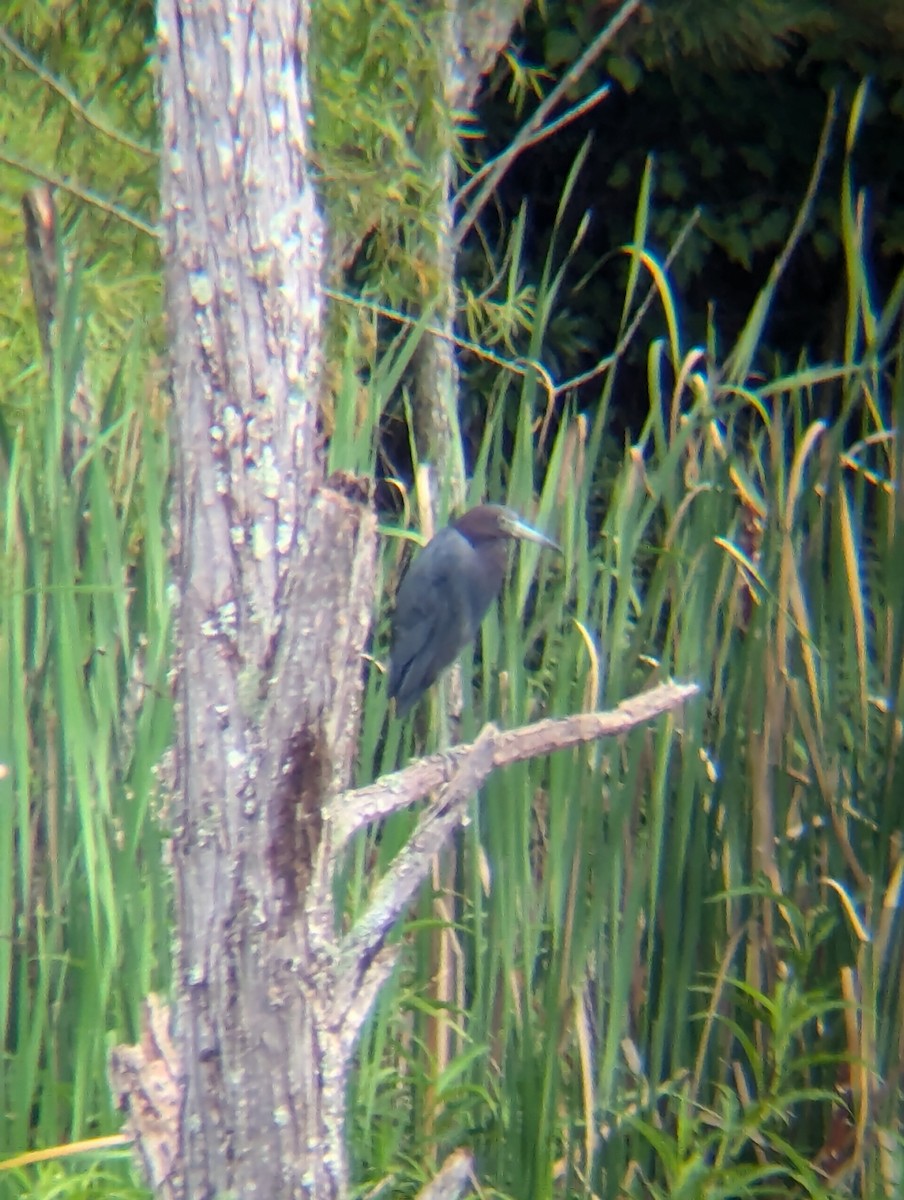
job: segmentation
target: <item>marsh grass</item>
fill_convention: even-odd
[[[468,500],[505,499],[563,542],[563,559],[520,549],[500,606],[485,621],[476,658],[464,664],[466,739],[488,718],[510,726],[542,714],[606,705],[667,675],[700,681],[706,698],[675,718],[613,744],[506,771],[485,786],[444,876],[445,923],[429,895],[407,928],[404,965],[381,998],[362,1049],[355,1089],[355,1147],[364,1180],[399,1194],[412,1193],[444,1155],[463,1143],[473,1149],[489,1193],[510,1196],[893,1196],[902,1178],[900,1062],[902,920],[901,769],[902,572],[898,438],[904,403],[900,333],[901,279],[882,302],[873,294],[863,240],[864,203],[847,168],[843,188],[848,318],[843,361],[756,374],[776,276],[727,360],[749,364],[737,378],[713,364],[711,351],[683,343],[680,301],[653,250],[639,239],[631,248],[624,328],[652,282],[664,332],[648,350],[649,419],[618,465],[602,461],[607,403],[618,391],[618,361],[609,370],[597,421],[565,407],[541,456],[536,437],[547,398],[531,373],[501,378],[490,400]],[[385,622],[377,627],[360,752],[365,776],[436,740],[435,725],[385,719]],[[403,819],[359,848],[344,902],[352,912],[410,825]],[[542,360],[545,325],[565,284],[569,248],[553,244],[537,297],[530,353]],[[502,424],[508,395],[518,411],[512,455],[502,460]],[[403,540],[386,538],[385,579],[399,577]],[[647,177],[635,229],[644,237],[653,193]],[[605,472],[608,504],[598,522],[593,499]],[[854,146],[862,99],[858,97],[846,144]],[[450,975],[436,1001],[439,962]]]
[[[17,413],[0,420],[0,526],[3,538],[0,577],[0,794],[4,816],[0,838],[0,1016],[7,1037],[0,1081],[0,1145],[7,1151],[83,1137],[115,1122],[104,1072],[109,1037],[135,1037],[142,997],[167,983],[170,933],[169,886],[161,861],[166,824],[158,810],[157,771],[172,732],[169,687],[170,632],[165,515],[169,466],[163,402],[147,376],[148,348],[138,333],[127,342],[108,392],[96,400],[97,424],[74,435],[73,403],[81,374],[85,330],[80,271],[62,274],[49,379],[34,372],[19,388]]]
[[[484,1194],[541,1200],[554,1197],[894,1196],[901,1180],[902,864],[901,672],[904,659],[904,550],[900,504],[904,366],[899,322],[904,280],[879,299],[870,281],[862,202],[849,169],[842,188],[847,323],[842,361],[761,369],[769,296],[724,361],[751,369],[721,370],[712,350],[684,343],[681,300],[647,236],[656,183],[652,163],[642,181],[621,326],[627,336],[650,285],[660,330],[647,349],[648,419],[634,442],[612,455],[608,419],[624,385],[617,353],[603,376],[595,416],[549,394],[540,369],[494,370],[467,500],[505,500],[562,542],[560,560],[527,546],[514,555],[510,582],[463,666],[463,739],[489,719],[506,724],[607,705],[668,675],[700,682],[704,698],[649,730],[495,775],[404,930],[402,965],[381,995],[361,1047],[352,1092],[352,1147],[362,1194],[411,1195],[449,1151],[473,1149]],[[103,1074],[107,1041],[135,1037],[140,998],[169,978],[168,886],[156,769],[170,738],[166,491],[169,464],[160,397],[148,384],[146,345],[137,333],[96,410],[102,415],[73,471],[64,470],[67,425],[85,337],[78,271],[64,285],[50,381],[32,372],[0,430],[3,549],[0,609],[0,800],[0,1009],[7,1035],[0,1089],[0,1136],[7,1151],[116,1128]],[[410,722],[390,717],[384,671],[389,599],[415,534],[413,483],[397,480],[406,520],[383,523],[380,596],[366,684],[358,772],[366,779],[441,741],[435,698]],[[374,473],[380,421],[399,392],[430,312],[374,355],[367,375],[357,340],[337,376],[330,468]],[[559,223],[535,296],[515,292],[524,226],[514,228],[501,284],[529,327],[529,356],[542,365],[550,319],[567,296],[575,240],[562,242]],[[337,899],[343,921],[354,916],[413,823],[402,815],[353,848]],[[57,1165],[0,1180],[11,1194],[127,1194],[98,1168],[64,1174]],[[449,516],[441,464],[434,464],[439,523]]]

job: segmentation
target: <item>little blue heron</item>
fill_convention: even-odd
[[[507,565],[507,540],[528,540],[559,550],[557,544],[521,520],[511,509],[497,505],[483,505],[473,508],[436,534],[414,561],[399,586],[393,618],[389,673],[389,697],[395,698],[397,715],[404,716],[467,644],[474,640],[485,614],[501,589]]]

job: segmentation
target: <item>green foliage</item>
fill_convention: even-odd
[[[576,92],[588,95],[608,79],[619,85],[593,115],[574,123],[526,154],[500,188],[500,203],[509,224],[527,201],[530,205],[524,285],[534,285],[547,249],[549,188],[535,181],[561,178],[589,132],[594,138],[588,169],[575,197],[576,214],[593,213],[575,268],[585,282],[570,308],[568,329],[589,333],[597,351],[612,338],[624,278],[602,265],[613,249],[629,238],[634,203],[633,184],[649,154],[655,155],[658,199],[651,217],[652,245],[660,250],[673,242],[694,212],[700,215],[671,274],[686,303],[692,338],[702,342],[707,335],[707,304],[713,302],[717,346],[735,341],[750,303],[786,238],[805,190],[830,92],[850,103],[863,76],[874,81],[857,152],[861,176],[871,187],[869,237],[875,240],[874,268],[887,287],[902,247],[902,187],[896,148],[902,140],[904,29],[897,0],[874,0],[866,5],[826,0],[661,0],[625,26],[610,54],[582,77]],[[841,354],[834,341],[844,319],[831,302],[843,241],[834,199],[840,179],[842,149],[836,140],[825,164],[829,186],[818,197],[785,290],[775,299],[768,338],[761,343],[762,369],[769,369],[769,353],[781,353],[790,363],[803,345],[817,358]],[[554,0],[531,10],[510,58],[559,78],[611,15],[611,7]],[[491,156],[510,134],[515,116],[503,98],[508,72],[500,66],[482,108]],[[493,275],[472,247],[466,266],[474,290],[482,292]],[[577,347],[576,373],[594,355]],[[644,334],[654,337],[659,330],[651,323]],[[554,341],[546,353],[560,352]]]
[[[448,294],[446,194],[455,142],[456,115],[449,110],[445,50],[451,11],[441,4],[431,6],[410,0],[329,0],[312,6],[310,67],[318,186],[328,217],[326,281],[333,304],[329,311],[325,359],[328,365],[345,360],[347,368],[366,379],[371,339],[391,339],[404,320],[428,318]],[[323,409],[324,423],[331,432],[338,428],[333,407],[335,396],[346,384],[329,365]],[[359,296],[394,317],[387,328],[359,306]],[[352,365],[344,353],[357,344],[363,351]],[[472,133],[467,115],[460,116],[464,137]]]
[[[433,297],[437,284],[432,246],[437,234],[437,196],[442,192],[443,156],[452,145],[452,123],[443,100],[444,9],[400,0],[330,0],[312,7],[311,84],[315,115],[316,158],[322,193],[329,213],[332,269],[337,273],[356,264],[359,282],[380,301],[400,309]]]
[[[149,364],[160,343],[160,265],[153,225],[157,210],[156,116],[147,48],[154,31],[151,3],[35,5],[13,1],[4,7],[0,54],[4,83],[0,106],[0,256],[7,285],[0,320],[0,530],[0,797],[6,817],[0,847],[0,1019],[4,1056],[0,1082],[0,1152],[5,1155],[118,1127],[104,1073],[109,1044],[137,1036],[140,1004],[150,989],[166,987],[169,975],[169,885],[161,866],[165,827],[157,812],[157,772],[171,733],[169,606],[165,539],[168,468],[165,409]],[[37,181],[53,184],[57,222],[59,287],[50,364],[45,364],[27,279],[21,198]],[[134,1195],[127,1157],[107,1151],[102,1165],[73,1172],[50,1166],[0,1175],[1,1195]]]
[[[668,674],[700,681],[705,698],[650,729],[495,776],[405,931],[402,966],[381,995],[359,1054],[351,1130],[361,1192],[412,1195],[452,1149],[473,1149],[484,1195],[532,1197],[892,1196],[902,1169],[899,1031],[904,1026],[901,827],[904,628],[900,429],[904,420],[903,280],[876,281],[866,206],[852,170],[870,101],[859,94],[833,192],[811,214],[842,239],[831,282],[842,315],[837,360],[795,352],[778,364],[764,342],[787,278],[779,270],[737,319],[728,352],[682,286],[708,254],[702,233],[684,234],[696,190],[668,150],[649,164],[650,139],[632,128],[619,175],[584,187],[594,148],[563,152],[555,206],[542,237],[524,214],[481,247],[486,259],[463,288],[475,367],[460,437],[472,439],[470,501],[504,498],[562,541],[562,562],[522,547],[500,607],[487,618],[478,657],[463,664],[466,739],[489,717],[505,724],[609,704]],[[6,1036],[0,1094],[7,1150],[112,1127],[103,1062],[108,1039],[134,1037],[140,997],[168,982],[168,898],[155,770],[170,732],[164,507],[168,462],[160,400],[147,382],[151,315],[160,289],[149,244],[95,210],[67,223],[96,250],[62,290],[51,381],[43,381],[30,314],[10,316],[2,348],[13,364],[1,410],[0,797],[10,818],[0,839],[0,1003]],[[396,6],[316,6],[318,152],[340,256],[354,254],[361,289],[420,315],[407,325],[363,305],[336,337],[331,468],[374,474],[388,419],[403,425],[406,373],[429,322],[433,185],[450,125],[436,94],[437,15]],[[777,31],[794,5],[750,5],[740,26],[717,1],[672,5],[621,54],[625,82],[659,55],[700,80],[684,92],[698,129],[689,140],[710,200],[701,228],[741,263],[779,251],[806,189],[811,143],[792,179],[763,136],[716,142],[713,116],[756,111],[747,76],[717,91],[695,55],[742,52],[760,66],[782,55]],[[20,9],[18,36],[137,136],[150,136],[148,79],[124,87],[92,38],[116,29],[117,9]],[[362,780],[443,739],[440,708],[404,725],[388,716],[382,667],[387,609],[377,614],[361,735]],[[144,213],[141,175],[32,70],[9,90],[58,114],[63,168],[100,187],[104,147],[112,180],[132,179],[140,195],[112,194]],[[129,1195],[114,1162],[100,1170],[28,1169],[1,1182],[10,1194]],[[401,816],[359,843],[348,864],[341,913],[351,918],[412,825]],[[610,314],[617,349],[592,376],[598,404],[586,412],[555,381],[598,352],[599,327]],[[394,478],[405,519],[384,525],[383,592],[389,596],[411,542],[415,489]],[[619,183],[637,206],[601,253],[590,241],[588,208]],[[86,377],[99,401],[72,471],[66,470],[73,398]],[[858,1157],[826,1177],[824,1149],[849,1103]],[[636,441],[624,448],[613,438],[613,416],[646,379]],[[740,213],[724,184],[742,157],[765,185]],[[23,276],[13,187],[6,198],[8,269]],[[522,99],[538,86],[544,69],[518,59],[511,83]],[[679,228],[685,241],[676,265],[657,252]],[[637,335],[650,285],[653,340]],[[627,346],[642,355],[643,377],[625,371]],[[592,288],[600,271],[613,280],[605,306]],[[777,177],[789,196],[787,210],[767,200]],[[94,50],[76,65],[78,37]],[[438,478],[440,521],[450,502]],[[138,274],[121,269],[134,249]]]
[[[29,289],[21,287],[27,276],[21,210],[21,195],[38,180],[54,184],[63,239],[89,248],[81,277],[89,319],[85,326],[88,368],[98,392],[106,389],[136,322],[154,331],[159,349],[161,279],[157,242],[150,229],[157,220],[158,161],[153,81],[148,65],[148,44],[153,35],[153,5],[145,2],[128,7],[114,1],[40,5],[12,0],[4,6],[0,38],[0,145],[0,260],[5,277],[15,284],[7,288],[0,311],[0,347],[5,367],[0,385],[0,410],[18,404],[22,379],[30,373],[39,354]]]
[[[43,1166],[36,1171],[18,1170],[5,1180],[7,1189],[3,1194],[12,1197],[26,1197],[30,1200],[147,1200],[149,1193],[129,1181],[129,1150],[119,1150],[115,1156],[107,1153],[107,1165],[91,1165],[65,1170],[57,1163]]]
[[[158,809],[157,771],[172,733],[169,693],[170,619],[165,541],[168,461],[163,402],[146,377],[148,342],[140,327],[129,338],[95,424],[80,424],[86,332],[83,276],[75,269],[60,287],[49,380],[36,370],[19,386],[17,414],[0,419],[0,801],[6,817],[0,842],[0,1026],[4,1033],[4,1063],[0,1078],[0,1145],[5,1151],[53,1143],[116,1125],[104,1072],[109,1041],[135,1039],[143,997],[169,980],[169,886],[161,865],[165,823]]]
[[[790,372],[751,378],[740,364],[756,360],[781,268],[771,278],[726,366],[685,340],[683,307],[645,238],[652,224],[648,186],[636,221],[621,327],[630,329],[649,279],[667,336],[648,346],[650,412],[638,439],[615,468],[603,456],[606,405],[617,384],[619,354],[610,365],[596,421],[567,408],[545,447],[536,442],[548,398],[533,372],[498,378],[468,497],[504,497],[563,542],[564,563],[521,549],[499,612],[485,622],[478,662],[463,664],[466,739],[489,717],[504,723],[613,703],[663,675],[696,679],[706,696],[675,719],[598,748],[555,755],[547,764],[512,768],[490,779],[455,851],[407,929],[404,965],[381,997],[362,1050],[355,1090],[355,1145],[364,1192],[381,1180],[394,1194],[407,1195],[458,1145],[474,1150],[482,1185],[511,1197],[846,1196],[854,1171],[863,1195],[891,1196],[902,1156],[895,1065],[904,1004],[899,973],[902,877],[899,747],[904,639],[896,430],[904,413],[903,277],[882,301],[871,283],[850,156],[842,178],[840,226],[845,232],[846,359],[837,367],[801,362]],[[410,723],[386,722],[385,677],[372,669],[362,734],[362,776],[389,769],[419,743]],[[350,918],[411,824],[401,817],[359,847],[347,881]],[[570,250],[567,241],[547,258],[528,329],[540,348]],[[831,1162],[828,1146],[848,1103],[859,1135]],[[506,393],[517,397],[514,443],[502,458]],[[387,539],[384,577],[398,575],[403,542]],[[827,388],[836,392],[840,417],[831,426],[819,418]],[[422,733],[431,745],[441,738],[441,725],[433,715]],[[855,144],[860,104],[852,115],[848,146]],[[378,659],[387,639],[381,622],[374,645]],[[607,479],[605,510],[596,505],[601,480]]]

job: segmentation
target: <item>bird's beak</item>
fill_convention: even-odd
[[[512,517],[507,520],[507,531],[512,538],[529,541],[545,546],[561,553],[561,548],[559,544],[518,518]]]

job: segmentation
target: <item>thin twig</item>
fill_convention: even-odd
[[[3,163],[55,188],[66,192],[78,199],[116,218],[155,239],[162,237],[160,228],[147,223],[127,210],[106,200],[96,193],[69,180],[21,159],[4,151],[0,151],[0,163]]]
[[[832,134],[837,116],[838,96],[837,88],[830,95],[817,153],[806,192],[785,245],[779,257],[773,264],[768,276],[767,287],[773,288],[777,285],[787,266],[803,234],[812,213],[812,207],[819,189],[828,158]]]
[[[599,360],[592,368],[557,385],[555,390],[557,396],[567,390],[579,387],[608,370],[622,356],[635,335],[655,298],[658,290],[653,282],[626,330],[620,339],[612,353]],[[688,236],[699,220],[701,210],[695,209],[680,231],[663,264],[663,272],[668,271],[680,252]]]
[[[782,251],[771,267],[766,283],[758,295],[735,346],[724,367],[723,376],[742,382],[748,375],[752,358],[751,339],[755,334],[758,339],[763,327],[771,298],[794,253],[812,214],[813,205],[824,174],[831,145],[831,138],[837,115],[838,93],[834,89],[829,98],[816,157],[807,188],[791,230]]]
[[[73,91],[62,83],[24,50],[0,24],[0,44],[39,79],[59,95],[68,105],[75,115],[104,136],[143,156],[155,159],[159,157],[156,149],[138,142],[112,125],[92,115],[80,101]]]
[[[493,169],[481,186],[476,197],[457,225],[453,235],[453,246],[459,246],[473,226],[484,206],[513,161],[530,144],[552,110],[599,56],[621,29],[641,6],[641,0],[629,0],[620,9],[580,57],[571,65],[557,85],[527,120],[504,153],[497,159]]]
[[[597,88],[592,94],[571,108],[561,116],[538,130],[520,145],[519,153],[544,141],[588,111],[608,95],[611,86],[607,83]],[[453,198],[453,207],[458,207],[499,164],[506,163],[511,154],[511,145],[498,155],[489,160],[462,185]]]

